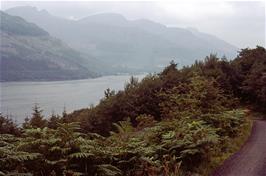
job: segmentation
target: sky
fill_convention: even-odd
[[[137,19],[148,19],[172,27],[190,27],[195,28],[202,32],[212,34],[240,48],[253,47],[257,45],[265,46],[265,30],[266,22],[265,1],[184,1],[131,1],[112,1],[108,0],[108,1],[61,1],[54,2],[50,1],[33,1],[29,2],[25,1],[1,1],[1,10],[6,10],[6,9],[18,6],[34,6],[41,10],[44,9],[53,15],[75,20],[91,15],[99,13],[106,13],[108,12],[119,13],[123,15],[128,19],[132,20]]]

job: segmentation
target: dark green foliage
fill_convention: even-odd
[[[206,57],[205,61],[197,62],[191,66],[178,70],[173,62],[159,74],[149,75],[140,82],[132,77],[126,85],[124,90],[116,92],[107,89],[104,97],[97,106],[84,109],[68,114],[64,111],[61,117],[52,114],[49,120],[43,119],[40,108],[36,105],[33,109],[33,117],[24,124],[22,136],[18,137],[8,134],[0,134],[0,161],[1,171],[5,174],[17,172],[21,173],[39,175],[95,175],[118,176],[127,175],[131,176],[156,175],[208,175],[211,169],[215,167],[224,156],[230,155],[235,146],[234,141],[248,134],[245,130],[249,123],[243,110],[239,108],[240,101],[250,103],[265,108],[265,48],[258,47],[252,50],[246,49],[241,52],[236,60],[228,62],[225,58],[220,59],[213,55]]]
[[[194,69],[198,71],[201,75],[209,79],[214,79],[219,85],[223,90],[225,92],[229,94],[232,93],[234,87],[239,85],[235,85],[234,81],[236,80],[235,75],[236,74],[229,61],[226,60],[226,58],[219,59],[216,55],[209,55],[211,56],[207,56],[204,61],[196,61],[194,65],[192,65],[192,69]]]
[[[261,109],[266,110],[266,52],[265,48],[259,46],[255,49],[243,49],[240,53],[238,57],[234,60],[232,64],[236,71],[237,77],[239,81],[239,93],[242,99],[255,104]]]
[[[54,112],[53,112],[47,123],[47,127],[54,129],[56,129],[58,126],[58,122],[59,124],[62,120],[60,117],[60,116],[54,114]]]
[[[217,58],[215,55],[211,55],[203,61],[196,62],[190,69],[198,70],[201,74],[209,79],[212,78],[216,80],[219,85],[223,90],[226,94],[240,98],[243,102],[248,103],[254,105],[259,109],[265,111],[266,103],[266,80],[265,76],[266,72],[266,53],[265,48],[258,46],[254,49],[242,49],[239,53],[238,57],[232,61],[228,61],[224,58],[222,59]]]
[[[25,119],[25,123],[23,124],[24,128],[32,128],[30,127],[37,128],[45,128],[43,127],[47,126],[47,121],[45,120],[43,114],[42,116],[42,111],[38,105],[39,104],[35,104],[33,108],[33,110],[32,117],[29,119]],[[54,120],[53,118],[52,120]]]
[[[136,117],[141,114],[149,114],[154,117],[158,120],[160,119],[159,100],[157,96],[157,92],[159,92],[161,88],[162,82],[157,75],[149,75],[140,83],[135,80],[133,77],[130,82],[125,85],[125,91],[120,91],[113,95],[103,99],[97,106],[86,110],[77,111],[67,117],[75,121],[77,120],[82,122],[80,127],[86,131],[99,133],[103,135],[108,135],[110,131],[114,129],[111,123],[120,121],[130,117],[134,125],[136,125]]]
[[[215,81],[208,81],[206,78],[196,75],[187,80],[187,83],[183,83],[176,86],[169,90],[160,92],[159,97],[161,98],[160,103],[160,107],[163,117],[172,119],[175,118],[181,118],[192,115],[196,117],[197,116],[202,114],[219,112],[224,110],[226,108],[222,105],[229,102],[219,88],[215,86]]]
[[[77,143],[81,134],[77,132],[79,126],[75,123],[71,123],[69,124],[59,124],[59,127],[55,130],[47,128],[46,127],[42,129],[38,128],[34,128],[26,129],[23,134],[22,138],[18,138],[14,139],[10,136],[6,138],[6,137],[2,135],[2,143],[0,150],[0,154],[1,162],[7,164],[9,163],[13,165],[2,165],[3,166],[2,170],[5,171],[8,167],[7,171],[16,170],[20,172],[25,172],[29,171],[35,175],[49,175],[54,172],[58,175],[63,175],[63,172],[67,170],[65,168],[68,161],[68,154],[75,152],[77,149]]]
[[[90,175],[148,175],[153,173],[155,175],[165,175],[197,172],[197,168],[203,163],[209,162],[213,152],[218,150],[221,143],[233,134],[239,134],[241,128],[239,128],[244,122],[243,113],[237,111],[231,112],[229,111],[222,114],[213,114],[212,118],[208,116],[196,119],[190,116],[180,119],[170,119],[159,122],[154,121],[151,117],[143,115],[138,119],[139,123],[142,127],[133,127],[130,121],[124,121],[114,124],[118,132],[112,132],[111,136],[106,138],[96,134],[90,133],[86,134],[80,133],[79,124],[75,123],[58,124],[57,129],[43,128],[31,128],[25,130],[22,137],[15,137],[11,135],[0,135],[0,161],[2,172],[7,173],[17,171],[21,173],[31,173],[35,175],[63,175],[67,173],[71,175],[79,174]],[[145,127],[142,125],[148,122],[153,122]],[[140,123],[143,119],[144,123]]]
[[[0,113],[0,134],[11,134],[16,135],[16,136],[21,134],[21,130],[18,128],[17,124],[12,121],[13,120],[9,118],[4,116]]]

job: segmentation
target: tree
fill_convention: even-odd
[[[139,83],[138,80],[138,78],[136,78],[132,76],[131,75],[129,82],[125,84],[125,90],[127,90],[132,89],[137,87]]]
[[[110,89],[111,88],[107,88],[104,92],[105,98],[107,99],[115,95],[115,91]]]
[[[8,115],[7,117],[3,116],[0,112],[0,134],[7,134],[20,135],[21,133],[20,129],[18,127],[12,120],[13,119],[8,118]]]
[[[58,127],[58,123],[60,122],[60,118],[57,114],[56,116],[54,111],[53,110],[51,116],[48,121],[48,125],[46,125],[50,128],[55,129]]]
[[[47,125],[47,121],[45,120],[43,115],[42,114],[43,110],[41,110],[37,103],[36,103],[33,108],[33,111],[31,119],[29,121],[29,125],[30,125],[35,128],[43,128]]]
[[[66,106],[63,107],[62,118],[66,118],[67,117]]]
[[[238,89],[238,96],[243,100],[247,102],[252,103],[258,107],[262,110],[266,111],[266,56],[266,52],[265,48],[258,46],[254,49],[242,49],[238,56],[232,63],[232,67],[235,69],[238,81],[238,84],[236,84]]]

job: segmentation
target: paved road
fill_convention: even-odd
[[[259,120],[255,120],[253,126],[251,135],[245,145],[238,152],[233,155],[227,160],[225,161],[223,165],[214,172],[213,176],[266,176],[266,121]]]

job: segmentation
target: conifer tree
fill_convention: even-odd
[[[48,127],[54,129],[56,129],[58,126],[59,121],[60,123],[60,117],[58,115],[57,116],[53,110],[52,113],[48,122]]]
[[[37,128],[41,128],[45,127],[47,122],[44,118],[42,114],[43,110],[41,109],[40,108],[37,103],[36,103],[33,108],[32,118],[30,119],[29,123],[32,127]]]

